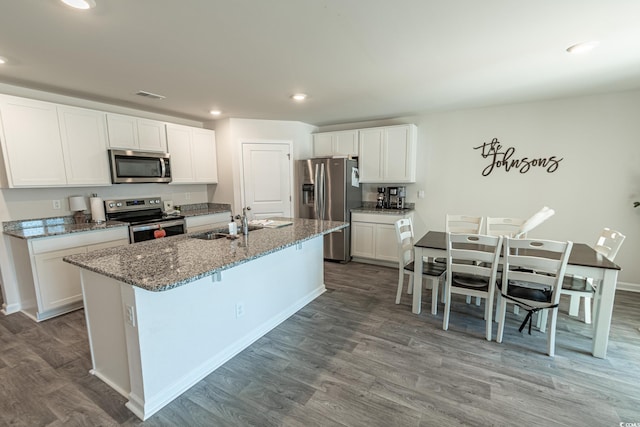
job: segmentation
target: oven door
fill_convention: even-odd
[[[185,234],[186,230],[186,223],[184,219],[178,219],[176,220],[171,220],[146,224],[141,224],[133,225],[129,227],[130,242],[133,243],[177,235]]]

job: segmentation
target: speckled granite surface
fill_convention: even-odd
[[[56,217],[33,219],[20,220],[3,222],[3,233],[15,237],[26,239],[47,237],[72,233],[108,229],[108,228],[129,226],[128,222],[110,221],[101,224],[91,223],[75,224],[72,216],[65,216],[63,217]],[[181,208],[181,215],[188,217],[213,214],[224,212],[230,212],[232,207],[228,204],[204,203],[184,205]]]
[[[351,213],[373,213],[377,214],[398,215],[403,215],[414,210],[414,203],[407,203],[406,208],[401,210],[397,209],[380,208],[376,208],[376,202],[363,202],[361,207],[351,209]]]
[[[75,224],[73,219],[70,215],[69,217],[61,217],[33,219],[3,222],[3,230],[4,234],[25,239],[45,237],[81,232],[100,230],[117,227],[126,227],[129,223],[116,221],[108,221],[100,224],[90,223]]]
[[[343,222],[282,218],[293,221],[292,225],[275,229],[263,229],[250,231],[247,240],[242,236],[235,240],[230,240],[225,238],[214,240],[202,240],[190,237],[201,233],[193,233],[96,251],[64,257],[64,261],[129,284],[151,291],[165,291],[250,261],[312,238],[321,235],[347,227],[348,223]]]
[[[184,205],[180,206],[180,214],[186,217],[205,215],[220,213],[225,212],[231,212],[231,204],[204,203],[199,204],[194,204]]]

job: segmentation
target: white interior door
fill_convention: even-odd
[[[292,209],[291,191],[292,169],[291,164],[290,145],[285,143],[243,143],[243,170],[244,204],[251,207],[251,216],[257,219],[267,218],[276,216],[291,217]]]

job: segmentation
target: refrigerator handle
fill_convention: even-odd
[[[319,181],[321,186],[320,190],[321,194],[321,202],[320,207],[321,211],[320,212],[319,219],[324,220],[325,216],[326,201],[325,176],[325,164],[321,162],[320,167],[320,181]]]
[[[314,218],[318,218],[319,214],[319,201],[320,203],[319,194],[319,169],[318,164],[315,164],[314,179]]]

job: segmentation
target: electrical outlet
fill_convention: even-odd
[[[240,318],[240,317],[244,316],[245,312],[244,303],[240,302],[239,302],[237,303],[236,304],[236,318]]]
[[[53,200],[53,209],[58,210],[62,209],[61,208],[61,204],[60,200]]]
[[[127,305],[126,308],[126,319],[127,323],[131,325],[133,327],[135,327],[135,318],[134,307],[132,306]]]
[[[170,211],[174,209],[174,207],[173,202],[169,200],[164,200],[166,201],[163,201],[164,210],[166,211]]]
[[[419,190],[418,193],[418,197],[419,199],[423,199],[425,197],[425,193],[424,190]]]
[[[190,193],[188,192],[186,193],[185,194],[185,200],[190,200]]]

